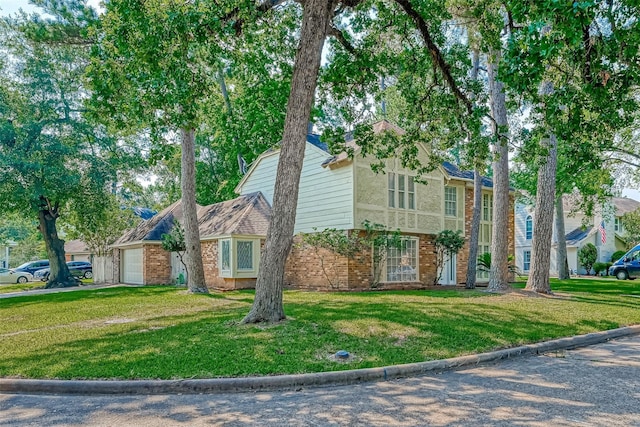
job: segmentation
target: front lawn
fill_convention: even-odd
[[[38,281],[34,281],[21,284],[18,283],[14,284],[0,284],[0,294],[6,293],[10,293],[26,291],[37,289],[44,288],[46,282]]]
[[[252,291],[192,295],[173,287],[110,288],[0,299],[0,377],[47,378],[114,378],[123,379],[156,378],[166,379],[285,374],[372,367],[445,358],[640,323],[640,281],[575,280],[552,283],[556,297],[527,296],[519,292],[503,295],[494,295],[479,291],[458,290],[333,293],[285,292],[285,310],[290,319],[277,325],[239,325],[238,321],[249,311],[253,298]],[[337,350],[348,350],[353,356],[348,364],[331,358]]]
[[[47,283],[39,280],[35,281],[29,282],[22,284],[4,284],[0,285],[0,294],[20,292],[33,290],[38,289],[43,289]],[[85,285],[93,284],[93,279],[81,279],[82,284]]]

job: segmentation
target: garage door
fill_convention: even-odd
[[[143,284],[143,251],[142,247],[137,249],[128,249],[123,251],[122,263],[123,269],[123,282],[129,284]]]

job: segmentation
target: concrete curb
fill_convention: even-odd
[[[511,358],[593,345],[617,338],[640,334],[640,324],[617,329],[516,347],[497,351],[447,359],[376,368],[306,374],[258,377],[181,380],[128,380],[124,381],[70,380],[42,380],[0,379],[0,392],[13,393],[78,394],[84,395],[105,394],[144,394],[148,395],[167,394],[189,394],[269,391],[278,390],[295,390],[305,387],[315,387],[335,385],[344,385],[372,381],[381,381],[452,369]]]

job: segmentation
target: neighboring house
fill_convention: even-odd
[[[461,230],[466,238],[470,232],[473,197],[473,173],[461,171],[449,162],[421,177],[425,184],[415,181],[415,172],[401,167],[399,159],[387,159],[384,173],[375,174],[371,168],[372,159],[363,157],[355,144],[348,142],[355,150],[354,158],[349,158],[344,152],[333,157],[317,135],[308,135],[300,183],[294,233],[320,231],[329,227],[353,233],[362,232],[364,220],[384,225],[390,230],[400,230],[404,244],[403,250],[389,249],[383,266],[380,286],[384,288],[418,288],[434,284],[436,273],[434,238],[444,229]],[[355,260],[337,256],[320,256],[316,250],[301,244],[298,237],[287,262],[285,276],[286,284],[294,288],[355,290],[370,288],[374,281],[371,254]],[[262,193],[271,205],[280,150],[272,150],[261,155],[252,165],[235,190],[240,194]],[[483,184],[480,253],[490,250],[493,212],[491,179],[484,179]],[[468,255],[468,243],[459,254],[446,261],[440,284],[453,285],[461,283],[465,280]],[[390,131],[400,133],[404,131],[384,120],[374,125],[374,132]],[[423,146],[419,146],[419,157],[426,165],[429,156]],[[512,208],[509,220],[509,236],[514,236]],[[510,237],[509,254],[514,252],[513,241]]]
[[[82,261],[93,262],[93,255],[87,246],[83,241],[79,240],[71,240],[65,242],[64,247],[65,253],[65,257],[67,262],[72,261]]]
[[[593,217],[586,217],[582,212],[573,212],[571,203],[568,198],[564,198],[565,226],[567,245],[567,257],[569,269],[574,274],[588,274],[579,263],[577,254],[580,249],[588,243],[594,244],[598,250],[598,262],[610,262],[614,252],[626,249],[623,226],[621,218],[624,214],[640,208],[640,202],[627,198],[613,197],[609,206],[596,213]],[[533,207],[518,203],[516,207],[516,239],[516,265],[525,275],[529,272],[531,264],[532,239],[535,228]],[[552,275],[557,275],[557,236],[554,216],[554,224],[550,271]]]
[[[66,261],[85,261],[93,263],[94,259],[94,255],[92,252],[82,240],[77,239],[75,240],[66,241],[64,247]],[[154,216],[157,212],[148,208],[140,207],[134,207],[132,208],[121,208],[124,209],[130,209],[134,215],[144,220],[148,220]]]
[[[245,194],[233,200],[207,206],[198,206],[197,214],[198,218],[206,283],[209,287],[221,289],[237,289],[254,287],[257,275],[261,246],[269,224],[270,207],[261,193]],[[142,222],[135,228],[128,231],[113,244],[113,275],[120,283],[137,284],[166,284],[175,282],[180,273],[184,273],[176,256],[162,249],[162,235],[170,232],[174,225],[174,220],[182,221],[182,206],[179,200],[148,220]]]

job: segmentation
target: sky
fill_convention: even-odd
[[[0,16],[11,15],[17,13],[21,9],[29,13],[37,10],[33,5],[29,4],[28,0],[0,0]],[[93,6],[97,8],[101,0],[89,0],[88,3]]]
[[[17,13],[21,8],[27,12],[32,12],[37,9],[26,0],[0,0],[0,17]],[[625,188],[622,193],[622,197],[628,197],[640,201],[640,189]],[[100,0],[89,0],[89,4],[97,8],[99,6]]]

